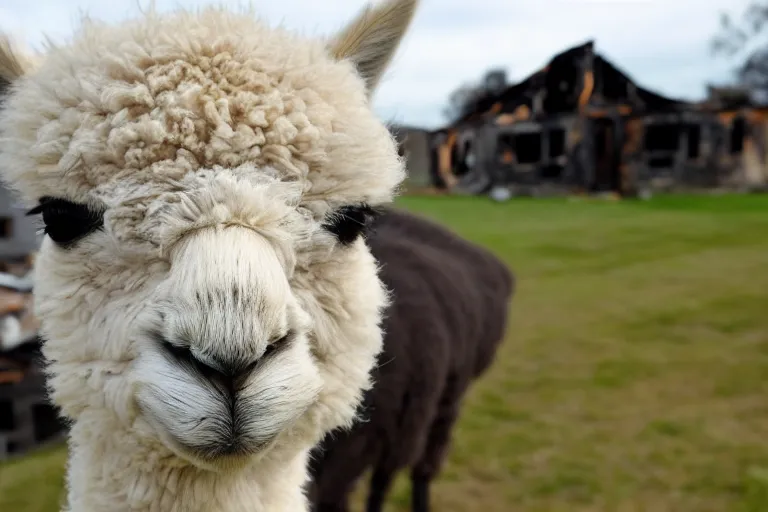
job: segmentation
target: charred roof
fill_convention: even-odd
[[[764,107],[764,105],[759,105],[754,102],[749,90],[741,87],[707,85],[707,97],[701,104],[706,108],[717,110],[737,110],[745,108]]]
[[[537,97],[541,101],[540,110],[543,115],[553,115],[577,111],[582,90],[584,71],[592,69],[595,86],[589,102],[594,105],[626,104],[638,111],[647,112],[666,111],[692,107],[693,103],[668,97],[637,85],[628,74],[621,70],[607,59],[594,51],[594,42],[590,40],[583,44],[572,47],[556,55],[541,69],[533,73],[520,82],[510,85],[498,94],[487,93],[478,97],[467,115],[458,120],[457,124],[481,118],[483,114],[493,110],[497,113],[512,112],[523,104],[532,110]]]

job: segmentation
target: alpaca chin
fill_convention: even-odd
[[[306,469],[307,449],[272,449],[256,463],[244,464],[240,461],[230,461],[230,465],[220,464],[213,471],[188,464],[168,450],[166,446],[149,442],[151,427],[140,420],[129,430],[113,425],[113,429],[104,432],[105,418],[84,418],[73,426],[70,441],[70,459],[68,477],[69,492],[67,512],[153,512],[230,512],[246,510],[290,512],[307,510],[306,499],[302,490],[307,479]]]
[[[140,370],[137,399],[142,415],[153,428],[156,436],[180,458],[201,469],[218,471],[244,467],[262,459],[279,443],[282,432],[289,432],[317,400],[320,388],[318,376],[309,363],[309,352],[298,347],[275,357],[242,383],[237,394],[229,394],[226,384],[204,379],[175,366],[167,358],[148,349],[135,365]]]

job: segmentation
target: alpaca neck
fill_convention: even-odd
[[[73,425],[70,436],[70,456],[68,468],[69,495],[67,512],[263,512],[303,512],[309,510],[303,491],[307,478],[308,449],[282,457],[271,455],[248,467],[226,472],[214,472],[200,469],[182,460],[159,444],[147,442],[145,438],[118,426],[98,428],[81,420]]]

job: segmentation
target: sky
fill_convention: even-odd
[[[639,84],[666,95],[683,99],[699,99],[704,96],[706,83],[723,83],[729,79],[734,62],[711,56],[708,42],[718,29],[720,12],[740,15],[749,0],[423,0],[414,22],[374,97],[374,108],[384,121],[431,128],[439,127],[447,122],[441,113],[452,90],[464,83],[478,81],[488,68],[506,68],[510,82],[520,81],[544,65],[553,55],[574,45],[593,39],[598,52],[629,74]],[[114,22],[137,15],[149,0],[1,0],[0,5],[0,28],[39,49],[45,37],[64,42],[76,27],[81,12],[105,21]],[[270,22],[288,27],[310,36],[331,34],[342,27],[366,4],[368,0],[249,0],[261,16]],[[158,10],[164,11],[180,6],[189,7],[213,3],[236,6],[243,5],[245,0],[154,0]]]

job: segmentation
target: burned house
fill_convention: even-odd
[[[544,190],[568,192],[612,192],[624,195],[633,195],[644,190],[687,187],[737,186],[749,182],[753,187],[765,183],[766,143],[765,112],[747,102],[735,104],[723,95],[703,102],[691,102],[666,97],[638,85],[625,73],[595,51],[592,40],[557,55],[544,67],[521,82],[481,95],[459,120],[431,134],[432,181],[436,187],[467,193],[481,193],[497,185],[538,192]]]

